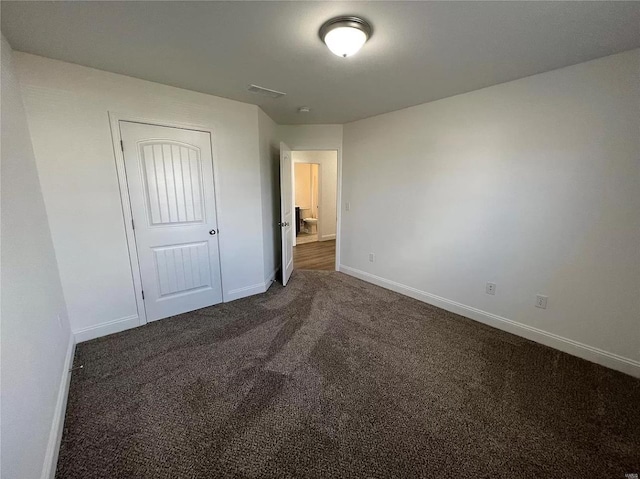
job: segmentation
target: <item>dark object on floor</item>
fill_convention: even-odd
[[[277,478],[624,478],[626,473],[640,472],[640,381],[336,272],[296,271],[286,289],[276,284],[265,294],[201,310],[79,345],[75,361],[86,368],[73,374],[57,477],[80,479]]]

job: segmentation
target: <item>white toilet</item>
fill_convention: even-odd
[[[303,220],[305,228],[309,234],[315,234],[317,231],[317,218],[313,218],[309,217],[310,218],[303,218]]]

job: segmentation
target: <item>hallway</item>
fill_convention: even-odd
[[[294,252],[294,270],[300,269],[323,270],[335,271],[335,240],[319,241],[303,244],[299,244],[293,248]]]

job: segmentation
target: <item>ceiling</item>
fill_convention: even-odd
[[[14,49],[174,86],[256,104],[280,124],[344,123],[543,72],[634,48],[640,47],[640,2],[407,2],[389,1],[353,2],[257,2],[243,1],[221,2],[1,2],[2,32]],[[358,54],[345,60],[330,53],[318,37],[319,26],[330,17],[344,14],[361,15],[373,25],[373,36]],[[288,93],[285,97],[273,100],[246,91],[251,83]],[[311,107],[311,113],[296,113],[299,106]]]

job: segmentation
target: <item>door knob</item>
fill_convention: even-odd
[[[216,234],[216,230],[214,229],[210,230],[209,233],[210,235],[214,235]]]

